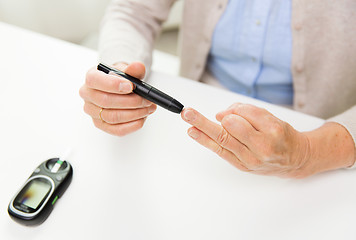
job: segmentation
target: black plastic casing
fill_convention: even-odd
[[[15,221],[21,224],[28,226],[33,226],[38,225],[44,222],[48,217],[52,211],[55,203],[58,199],[62,196],[70,184],[72,179],[73,173],[73,169],[69,162],[65,161],[62,164],[61,168],[55,173],[51,173],[51,167],[60,159],[56,158],[52,158],[45,161],[37,167],[35,171],[31,175],[26,182],[11,201],[8,207],[8,212],[11,218]],[[18,204],[14,201],[21,193],[24,188],[32,181],[31,178],[44,178],[43,176],[50,178],[54,184],[54,188],[52,193],[46,196],[36,209],[32,216],[26,216],[30,214],[20,210],[16,207]],[[40,207],[44,204],[45,204],[41,210]],[[19,211],[22,213],[20,214],[15,211]],[[47,202],[44,201],[48,198]],[[54,203],[53,201],[56,199]]]
[[[98,70],[108,74],[112,72],[132,82],[134,86],[133,92],[142,97],[168,110],[175,113],[179,113],[183,110],[184,106],[179,102],[170,96],[166,94],[152,86],[142,81],[119,70],[110,67],[104,64],[100,63],[97,67]]]

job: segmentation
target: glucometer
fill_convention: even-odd
[[[8,207],[8,212],[12,219],[24,225],[38,225],[44,222],[52,211],[57,199],[61,197],[71,182],[73,173],[72,167],[69,163],[58,158],[52,158],[45,161],[37,167],[22,187],[11,201]]]

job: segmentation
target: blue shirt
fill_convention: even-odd
[[[292,40],[291,31],[291,0],[230,0],[224,13],[218,23],[213,34],[212,45],[209,55],[208,62],[208,68],[221,84],[233,91],[262,100],[277,104],[284,104],[291,105],[293,102],[293,89],[291,69]]]

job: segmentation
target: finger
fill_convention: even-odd
[[[103,109],[89,102],[85,102],[84,107],[84,112],[86,113],[93,118],[98,119],[100,119],[107,123],[111,124],[115,124],[129,122],[143,118],[144,118],[151,114],[156,110],[157,106],[154,104],[148,107],[136,109],[126,109],[122,110],[112,109]]]
[[[146,119],[147,118],[143,118],[141,119],[126,123],[116,124],[115,125],[109,124],[97,119],[93,119],[93,122],[96,127],[110,134],[117,136],[124,136],[131,133],[136,131],[142,128]]]
[[[274,118],[274,116],[266,110],[249,104],[235,103],[226,110],[221,112],[216,115],[216,120],[220,121],[227,115],[231,114],[235,114],[240,116],[246,119],[255,129],[259,131],[263,129],[265,129],[266,124],[264,124],[272,118]]]
[[[216,153],[218,155],[222,158],[226,160],[231,164],[237,168],[243,171],[250,171],[249,169],[245,167],[243,163],[231,152],[218,144],[203,132],[198,129],[194,127],[188,129],[188,135],[200,144]]]
[[[90,88],[110,93],[128,94],[132,92],[133,88],[133,84],[128,80],[122,77],[115,75],[111,74],[107,74],[94,68],[92,68],[87,72],[85,84]]]
[[[220,125],[211,121],[205,117],[197,111],[191,108],[186,108],[182,111],[181,115],[183,119],[184,120],[195,127],[203,132],[218,144],[225,148],[228,148],[230,151],[233,144],[230,143],[232,143],[238,141],[234,138]]]
[[[101,108],[124,109],[130,109],[148,107],[153,103],[141,97],[136,94],[124,94],[126,95],[119,94],[109,93],[89,88],[85,84],[80,90],[80,95],[86,102],[90,102],[96,105]]]
[[[235,154],[238,159],[246,165],[244,166],[250,165],[254,165],[258,164],[253,155],[248,148],[241,142],[224,129],[222,126],[211,121],[206,118],[201,114],[195,110],[191,108],[185,108],[181,114],[183,119],[194,126],[198,129],[205,134],[217,144],[223,148],[224,148]]]
[[[186,108],[182,111],[181,115],[182,119],[188,123],[194,126],[203,132],[220,145],[224,147],[229,140],[230,136],[223,131],[224,130],[220,125],[209,120],[197,111],[191,108]]]
[[[221,121],[221,123],[223,127],[227,132],[252,151],[254,152],[255,147],[255,143],[258,141],[263,141],[261,135],[261,133],[257,131],[256,130],[247,120],[242,117],[238,115],[233,114],[229,114],[224,117]]]
[[[236,108],[241,105],[243,104],[238,102],[236,103],[235,103],[229,106],[227,109],[220,112],[216,114],[216,118],[220,123],[222,119],[225,115],[229,114],[233,114],[234,108]]]

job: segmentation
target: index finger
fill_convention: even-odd
[[[200,138],[193,138],[198,142],[203,145],[215,152],[220,156],[230,161],[235,158],[230,156],[233,154],[238,160],[241,164],[245,166],[251,158],[251,153],[247,146],[242,142],[238,139],[233,136],[228,132],[220,125],[211,121],[205,117],[197,111],[191,108],[186,108],[181,113],[182,119],[194,126],[192,129],[198,130],[202,133]]]
[[[184,120],[203,132],[219,145],[229,150],[233,151],[236,146],[236,144],[241,144],[246,145],[241,142],[236,142],[239,140],[232,136],[220,125],[211,121],[197,111],[191,108],[186,108],[182,111],[181,115],[183,119]]]
[[[123,94],[127,94],[131,93],[133,89],[133,85],[130,81],[123,78],[122,77],[110,74],[107,74],[98,70],[94,67],[87,72],[87,73],[85,82],[88,87],[94,89],[106,92],[113,93]]]

